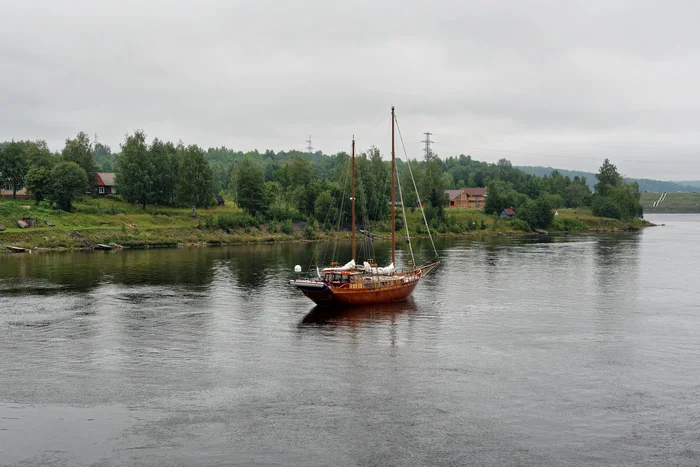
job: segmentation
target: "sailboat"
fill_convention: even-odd
[[[438,261],[415,268],[413,260],[407,269],[400,270],[396,268],[395,248],[396,238],[395,226],[396,204],[395,196],[396,174],[394,129],[396,120],[394,106],[391,110],[392,127],[391,150],[391,264],[382,268],[365,260],[361,266],[356,264],[355,167],[355,142],[353,137],[351,159],[352,185],[352,259],[343,266],[334,266],[318,270],[315,278],[290,280],[290,284],[298,288],[307,297],[320,306],[363,306],[397,302],[407,299],[421,280],[438,265]],[[409,235],[408,244],[412,254],[412,249]],[[295,270],[300,273],[301,267],[297,266]],[[406,225],[404,211],[404,225]],[[402,211],[404,206],[401,201]]]

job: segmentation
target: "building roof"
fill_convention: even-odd
[[[459,195],[462,191],[463,190],[460,189],[456,190],[445,190],[449,197],[449,199],[452,199]]]
[[[482,196],[482,197],[486,196],[486,188],[463,188],[463,190],[467,192],[470,196]]]
[[[450,200],[458,196],[460,193],[465,192],[470,196],[474,197],[479,196],[483,197],[486,196],[486,188],[463,188],[455,190],[445,190],[449,197]]]
[[[515,216],[516,214],[515,210],[511,208],[507,208],[503,209],[503,211],[506,215],[512,216]]]
[[[96,176],[96,184],[99,186],[116,186],[115,179],[115,173],[109,172],[98,172]]]

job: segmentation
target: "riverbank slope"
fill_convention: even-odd
[[[329,238],[333,235],[349,237],[348,231],[336,235],[325,229],[316,230],[304,222],[261,221],[246,215],[237,207],[230,205],[200,209],[196,217],[191,217],[191,209],[151,206],[144,209],[115,199],[89,198],[75,203],[75,212],[67,213],[50,207],[47,203],[29,204],[25,201],[0,200],[0,224],[6,228],[0,235],[0,243],[27,248],[66,249],[91,249],[97,244],[116,244],[129,248],[158,247],[172,247],[185,244],[227,244],[302,241]],[[532,235],[516,222],[484,214],[482,210],[466,209],[449,209],[447,213],[448,223],[431,230],[434,235],[455,236],[478,235]],[[622,231],[653,225],[641,219],[627,222],[593,216],[587,209],[560,209],[549,231],[606,232]],[[412,236],[427,236],[427,230],[419,210],[406,213]],[[390,222],[374,222],[361,227],[381,237],[390,235]],[[35,227],[24,229],[17,228],[17,220],[26,218],[36,219]]]

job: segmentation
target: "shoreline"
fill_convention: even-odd
[[[211,236],[206,235],[198,229],[192,229],[196,232],[187,232],[204,238],[193,241],[184,241],[156,239],[135,239],[128,241],[105,243],[114,247],[111,251],[174,248],[258,245],[318,243],[328,241],[336,241],[350,242],[349,234],[340,236],[329,236],[321,233],[319,237],[312,239],[303,238],[299,235],[269,234],[262,232],[225,234],[227,238],[221,239],[222,231],[211,231]],[[0,232],[0,251],[7,254],[17,254],[9,251],[6,247],[11,246],[23,248],[28,252],[102,251],[96,248],[97,244],[105,244],[98,238],[91,238],[90,233],[110,233],[114,230],[89,229],[78,231],[54,231],[44,228],[31,231],[11,232]],[[450,233],[433,235],[433,239],[462,238],[528,238],[552,236],[609,234],[637,232],[645,228],[658,226],[645,220],[645,225],[630,225],[613,228],[592,228],[585,230],[534,232],[477,230],[463,233]],[[42,237],[43,241],[50,240],[42,234],[59,233],[68,238],[60,239],[73,242],[73,245],[63,245],[31,246],[32,242],[31,237]],[[411,235],[411,239],[429,239],[428,235]],[[401,235],[396,237],[404,242],[407,236]],[[377,241],[389,241],[385,238],[376,238]],[[71,235],[78,232],[79,236]]]

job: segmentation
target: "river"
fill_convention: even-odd
[[[340,465],[344,466],[423,465],[700,465],[700,215],[655,215],[649,220],[666,225],[620,235],[573,235],[534,239],[454,239],[437,241],[442,265],[420,283],[410,301],[389,306],[327,314],[286,284],[296,264],[309,265],[315,244],[288,244],[159,250],[0,255],[0,465]],[[429,241],[415,242],[418,257],[429,260]],[[379,242],[375,255],[381,264],[388,258],[388,245]]]

